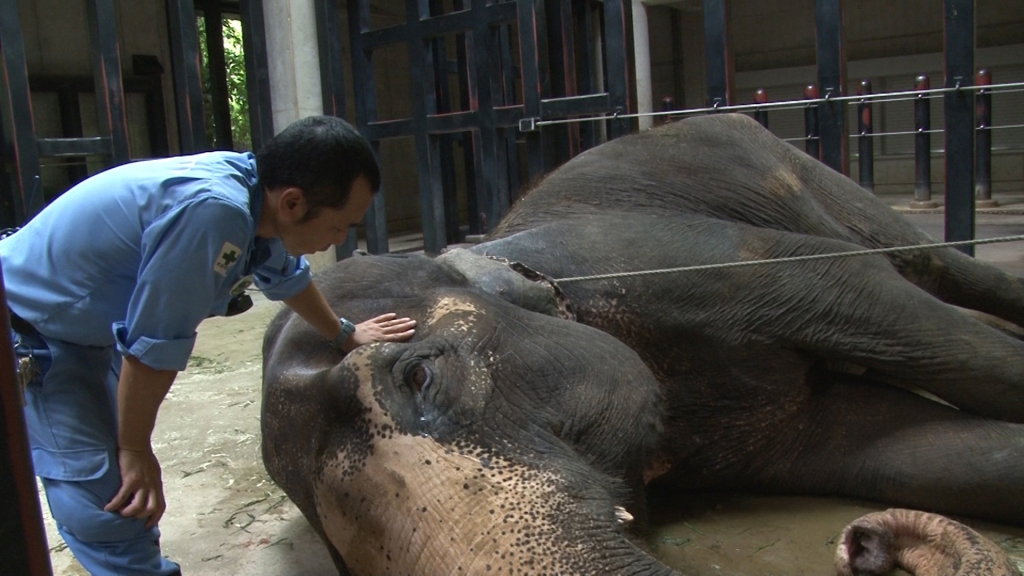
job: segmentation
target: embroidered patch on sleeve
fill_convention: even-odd
[[[229,242],[225,242],[218,256],[213,265],[213,270],[220,275],[226,275],[227,271],[237,262],[241,255],[241,249]]]

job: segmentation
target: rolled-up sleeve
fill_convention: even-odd
[[[311,274],[309,265],[305,258],[301,257],[296,258],[288,254],[280,242],[274,240],[270,247],[270,257],[254,272],[254,284],[268,299],[277,301],[285,300],[302,292],[311,283]]]
[[[195,342],[197,327],[209,314],[218,293],[235,266],[245,266],[241,260],[252,238],[250,218],[244,208],[215,197],[206,197],[179,207],[160,218],[145,231],[142,242],[142,255],[136,287],[129,304],[126,320],[113,325],[115,339],[120,353],[132,356],[153,369],[181,371],[185,369]]]

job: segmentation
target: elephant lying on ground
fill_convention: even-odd
[[[624,523],[645,518],[645,486],[858,497],[931,511],[1022,524],[1024,512],[1024,342],[993,326],[1005,321],[1024,327],[1024,282],[951,249],[564,283],[556,279],[609,273],[818,254],[933,241],[858,186],[776,138],[746,117],[719,115],[680,122],[593,148],[552,173],[519,202],[483,244],[439,256],[397,255],[346,259],[316,280],[338,314],[359,319],[390,311],[418,320],[417,335],[408,343],[367,345],[343,358],[305,324],[283,311],[268,329],[264,344],[263,457],[268,471],[325,539],[342,574],[455,574],[459,573],[654,574],[671,572],[625,537]],[[998,319],[983,322],[960,308],[975,309]],[[944,404],[906,390],[925,390]]]

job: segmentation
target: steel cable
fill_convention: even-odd
[[[872,255],[941,248],[1024,241],[1024,235],[1015,235],[995,238],[948,242],[922,245],[893,247],[876,249],[870,249],[782,258],[690,266],[671,268],[562,278],[551,280],[557,284],[597,280],[633,277],[684,272],[788,263],[830,259],[839,259]]]

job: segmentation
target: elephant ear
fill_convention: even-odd
[[[437,257],[435,261],[465,278],[468,284],[524,309],[568,320],[576,321],[571,306],[558,287],[544,275],[522,264],[495,257],[479,255],[461,248],[448,251]]]

